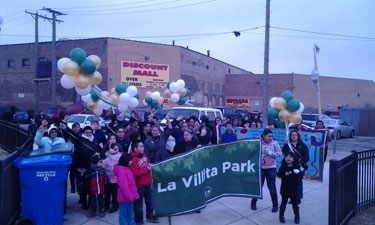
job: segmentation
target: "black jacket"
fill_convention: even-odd
[[[281,179],[280,194],[283,196],[292,198],[293,197],[297,197],[299,192],[299,180],[302,179],[302,172],[300,171],[298,163],[294,163],[292,167],[288,167],[285,161],[286,160],[283,160],[280,167],[278,172],[277,175]],[[285,173],[291,171],[293,173],[285,177]],[[294,170],[298,170],[298,174],[292,171]]]
[[[168,158],[169,154],[166,148],[167,141],[172,132],[170,128],[166,128],[164,134],[162,133],[157,137],[151,137],[147,139],[146,140],[144,144],[145,149],[145,153],[149,159],[151,163],[156,163],[164,160]]]
[[[79,141],[77,142],[78,146],[77,147],[76,160],[77,168],[86,168],[86,169],[90,168],[91,164],[91,156],[96,153],[101,153],[101,149],[98,142],[95,138],[91,141],[79,135],[78,139]]]
[[[170,154],[172,155],[176,155],[182,153],[187,152],[195,148],[200,144],[199,141],[195,140],[190,141],[192,142],[186,142],[185,140],[176,144],[172,153]]]
[[[293,153],[294,151],[297,158],[297,160],[301,165],[301,166],[307,169],[307,163],[309,160],[309,150],[307,146],[307,145],[302,142],[296,145],[291,144],[291,145],[293,149]],[[283,154],[284,154],[289,151],[290,151],[289,147],[287,143],[285,143],[282,149]]]

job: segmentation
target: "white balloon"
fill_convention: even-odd
[[[171,96],[171,101],[176,102],[178,102],[180,98],[180,97],[177,93],[173,93]]]
[[[275,108],[275,100],[278,98],[274,97],[270,99],[270,106],[271,108]]]
[[[74,83],[75,78],[73,77],[68,76],[68,75],[65,74],[61,77],[60,82],[62,87],[66,89],[70,89],[74,87],[75,87],[75,81]]]
[[[179,88],[179,90],[185,87],[185,83],[184,80],[180,79],[176,81],[177,84]]]
[[[300,106],[298,110],[296,112],[297,114],[301,114],[304,110],[304,106],[300,101]]]
[[[148,105],[143,98],[143,104],[144,106],[148,106]]]
[[[103,108],[100,108],[98,105],[93,111],[94,114],[98,116],[101,116],[103,112]]]
[[[131,99],[129,103],[129,106],[133,108],[137,107],[139,103],[138,99],[134,97],[132,98]]]
[[[120,103],[118,106],[118,110],[121,112],[125,113],[128,109],[128,105]]]
[[[87,88],[83,89],[82,89],[75,87],[76,92],[80,95],[86,95],[90,93],[91,89],[91,85],[90,84]]]
[[[153,99],[158,99],[156,98],[160,97],[160,92],[156,91],[154,93],[153,91],[150,97]]]
[[[172,82],[169,87],[170,87],[170,90],[175,93],[178,92],[179,88],[178,84],[176,82]]]
[[[119,97],[119,99],[120,103],[125,104],[129,104],[129,102],[131,98],[128,93],[122,93]]]
[[[81,98],[83,102],[87,102],[91,100],[92,100],[91,94],[86,94],[88,95],[82,95]]]
[[[63,70],[63,66],[66,62],[70,61],[70,59],[65,57],[60,59],[59,59],[57,63],[57,67],[60,72],[64,73]]]
[[[111,106],[110,105],[101,100],[99,100],[97,106],[98,107],[103,108],[101,109],[108,110]]]
[[[137,88],[134,86],[129,86],[126,91],[126,92],[130,97],[134,97],[137,93]]]

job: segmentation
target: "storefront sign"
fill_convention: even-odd
[[[226,99],[226,106],[237,107],[248,107],[250,106],[250,102],[249,99]]]
[[[166,85],[169,80],[169,65],[140,62],[126,61],[121,61],[121,83],[127,83],[134,86],[138,87],[155,88],[166,88]]]

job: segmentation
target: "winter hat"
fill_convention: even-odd
[[[91,163],[95,165],[101,160],[101,158],[99,154],[94,154],[91,158]]]

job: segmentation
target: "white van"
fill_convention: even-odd
[[[201,123],[201,118],[204,114],[208,117],[210,122],[212,123],[214,122],[216,117],[221,117],[219,118],[223,119],[223,116],[221,110],[212,108],[194,107],[175,107],[171,109],[170,109],[167,115],[168,116],[173,120],[178,118],[179,116],[183,116],[185,120],[186,120],[191,117],[192,113],[196,114],[195,115],[199,120]],[[165,124],[167,120],[163,119],[160,124]]]

